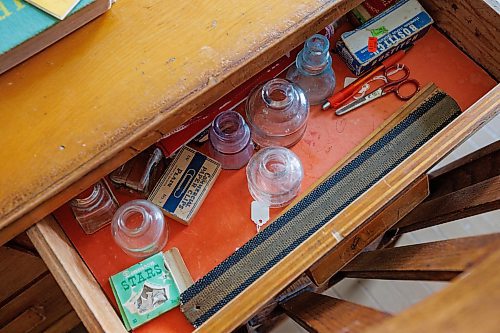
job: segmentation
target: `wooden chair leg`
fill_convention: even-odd
[[[401,233],[409,232],[436,225],[495,210],[500,208],[500,140],[458,160],[429,175],[430,181],[430,194],[424,202],[407,215],[392,228]]]
[[[391,315],[374,309],[353,303],[323,295],[310,292],[305,292],[286,302],[280,305],[288,315],[309,332],[326,333],[348,332],[352,333],[363,332],[366,328],[378,323],[392,316]]]
[[[487,235],[454,239],[428,243],[365,252],[359,255],[342,270],[342,277],[381,279],[449,281],[486,256],[500,246],[500,233]]]

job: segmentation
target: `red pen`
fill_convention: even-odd
[[[363,84],[370,80],[376,73],[395,64],[401,60],[409,49],[410,48],[406,48],[398,51],[382,62],[382,64],[374,69],[369,73],[363,77],[358,79],[349,85],[333,95],[323,104],[322,109],[326,110],[331,107],[335,109],[343,104],[355,94],[359,91]]]

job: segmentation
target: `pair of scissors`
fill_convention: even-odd
[[[387,80],[386,84],[371,93],[348,104],[342,107],[337,109],[335,113],[340,116],[374,100],[393,92],[394,92],[399,99],[406,101],[413,97],[420,89],[420,85],[417,80],[409,78],[410,72],[409,68],[403,64],[396,64],[389,67],[384,71],[384,75]],[[404,95],[401,92],[401,88],[404,86],[412,86],[410,94]],[[395,74],[400,71],[403,71],[403,75]]]

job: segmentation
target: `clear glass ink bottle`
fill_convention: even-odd
[[[306,40],[303,48],[297,56],[295,65],[290,68],[287,73],[286,78],[291,81],[299,85],[304,91],[308,98],[311,105],[321,104],[325,100],[332,95],[336,84],[335,76],[332,67],[332,59],[329,50],[329,40],[323,35],[316,34]]]
[[[111,229],[112,235],[115,241],[122,249],[126,253],[131,256],[138,257],[146,257],[162,250],[166,244],[168,237],[168,227],[161,209],[152,203],[146,200],[134,200],[126,203],[117,210],[113,218]]]
[[[209,150],[212,157],[221,163],[223,169],[239,169],[246,165],[253,154],[254,148],[253,144],[251,140],[250,129],[241,115],[234,111],[224,111],[215,118],[209,131]]]
[[[252,157],[247,166],[246,173],[247,174],[248,186],[250,193],[254,199],[270,207],[281,207],[287,205],[298,193],[303,177],[303,168],[299,158],[291,150],[281,147],[268,147],[261,150]]]
[[[69,203],[76,219],[86,234],[92,234],[106,225],[111,222],[112,218],[118,207],[118,205],[103,179],[88,189],[77,196]]]
[[[261,147],[275,146],[290,147],[297,143],[302,137],[306,128],[309,111],[309,103],[307,98],[302,89],[298,85],[283,79],[277,78],[271,80],[264,84],[255,88],[250,94],[246,104],[246,112],[247,120],[251,130],[253,142]]]

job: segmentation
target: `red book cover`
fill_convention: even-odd
[[[394,4],[398,0],[366,0],[365,2],[361,4],[369,13],[372,17],[377,15]]]

